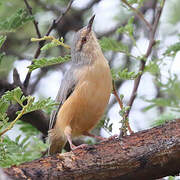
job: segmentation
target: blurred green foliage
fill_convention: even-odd
[[[113,80],[117,81],[118,80],[133,80],[137,78],[141,73],[142,75],[142,72],[136,72],[138,73],[132,72],[128,72],[128,70],[126,67],[125,69],[121,70],[123,69],[116,69],[118,70],[114,69],[111,69],[112,76]]]
[[[0,138],[0,167],[9,167],[13,165],[17,165],[22,163],[25,162],[31,161],[35,159],[39,158],[43,155],[40,153],[44,151],[47,149],[47,145],[41,140],[36,136],[40,133],[38,131],[29,124],[23,122],[20,129],[21,129],[23,133],[27,136],[23,137],[20,135],[15,138],[15,140],[10,139],[7,135],[4,136]]]
[[[8,167],[14,164],[19,164],[23,162],[30,161],[39,157],[42,155],[41,152],[46,150],[47,146],[36,136],[39,134],[38,130],[27,123],[21,122],[20,125],[20,129],[26,136],[22,139],[20,135],[15,139],[15,141],[11,139],[6,135],[2,137],[1,135],[0,138],[0,166],[3,167]],[[11,91],[7,91],[0,99],[0,133],[4,132],[4,130],[13,128],[14,124],[20,120],[16,118],[13,122],[8,122],[9,117],[8,119],[6,112],[10,104],[14,103],[18,103],[22,108],[23,109],[17,112],[18,116],[20,114],[24,115],[25,114],[36,110],[40,110],[44,109],[46,111],[52,111],[52,110],[56,104],[56,103],[49,98],[47,99],[40,100],[36,102],[34,102],[34,98],[30,96],[24,96],[20,88],[17,88]],[[20,141],[20,138],[23,140]]]
[[[179,50],[180,52],[180,42],[178,42],[168,47],[165,52],[164,55],[167,56],[175,57],[175,55],[176,55]]]
[[[27,11],[23,9],[18,9],[16,13],[9,17],[5,19],[0,19],[0,32],[9,32],[14,31],[19,28],[23,26],[26,23],[30,21],[34,20],[33,16],[29,15]]]
[[[168,8],[173,10],[168,11],[168,17],[167,15],[168,19],[168,22],[174,25],[178,23],[180,19],[180,13],[179,8],[180,10],[180,4],[179,0],[171,0],[170,2],[169,0]]]
[[[111,38],[109,38],[103,37],[100,41],[101,48],[105,51],[109,51],[120,52],[127,54],[129,54],[128,46]]]

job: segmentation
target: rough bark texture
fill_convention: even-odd
[[[60,179],[64,180],[69,179],[81,179],[85,180],[90,179],[119,179],[123,180],[138,179],[153,179],[163,177],[169,175],[177,175],[180,171],[180,119],[178,119],[161,126],[139,132],[121,139],[112,139],[96,145],[90,145],[81,149],[77,149],[72,152],[46,157],[27,163],[22,164],[18,166],[14,166],[10,168],[4,169],[4,172],[14,179],[29,179],[38,180],[42,179],[44,180],[48,179],[53,180]]]

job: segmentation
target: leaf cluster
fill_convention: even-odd
[[[10,91],[7,91],[0,99],[0,129],[6,129],[6,128],[9,123],[8,124],[7,110],[10,104],[15,103],[13,104],[18,103],[21,107],[22,108],[21,110],[17,112],[17,114],[22,116],[23,115],[31,112],[34,111],[42,109],[47,110],[48,110],[55,107],[57,104],[49,98],[47,99],[40,100],[35,102],[35,98],[31,96],[24,96],[22,90],[18,87]],[[18,119],[16,119],[9,125],[10,129],[12,128],[14,124],[13,122],[15,122],[21,118],[17,116]]]
[[[39,68],[43,68],[49,66],[56,65],[61,63],[66,62],[70,60],[70,55],[67,55],[63,57],[59,56],[60,57],[47,58],[35,59],[33,60],[33,64],[29,66],[28,67],[30,71],[32,71]]]
[[[117,69],[119,70],[111,69],[111,71],[113,80],[116,80],[114,81],[119,80],[133,80],[137,78],[141,73],[142,75],[142,72],[136,72],[138,73],[132,72],[128,72],[128,69],[126,68],[122,70],[120,69],[121,70]]]
[[[38,110],[43,109],[47,111],[49,111],[53,109],[57,104],[49,98],[47,99],[40,100],[36,102],[35,103],[35,98],[30,96],[24,96],[22,90],[18,87],[10,91],[7,91],[0,99],[0,127],[1,131],[0,133],[3,134],[12,128],[17,121],[20,126],[20,131],[21,131],[26,135],[24,139],[24,137],[20,135],[14,140],[11,139],[7,136],[0,136],[0,166],[3,167],[8,167],[15,164],[21,164],[19,163],[30,161],[40,157],[41,156],[41,152],[44,151],[47,147],[47,145],[43,143],[40,139],[36,137],[39,133],[39,131],[31,125],[30,124],[19,121],[18,121],[21,117],[22,115]],[[9,118],[8,118],[6,113],[9,106],[9,105],[13,103],[18,103],[21,107],[22,109],[16,113],[18,114],[15,120],[10,123],[8,122]]]
[[[169,78],[167,82],[168,83],[163,83],[160,81],[156,80],[156,85],[162,89],[160,90],[164,95],[166,97],[157,97],[153,99],[150,100],[144,99],[145,101],[150,103],[150,105],[145,108],[144,107],[144,111],[146,111],[154,107],[164,107],[170,108],[171,111],[180,112],[180,84],[179,80],[178,80],[176,75],[174,76]]]
[[[180,42],[178,42],[168,47],[164,54],[164,56],[170,56],[175,57],[175,55],[176,55],[179,50],[180,52]]]
[[[9,17],[4,19],[0,19],[0,31],[7,32],[12,32],[19,28],[28,22],[34,20],[34,17],[28,14],[28,12],[24,9],[18,9],[15,14],[14,14]]]
[[[35,137],[34,136],[31,140],[29,136],[25,137],[23,137],[20,135],[18,136],[17,136],[15,140],[11,140],[8,136],[4,136],[1,140],[0,138],[0,167],[9,167],[13,165],[17,165],[22,163],[25,162],[31,161],[33,160],[41,157],[41,152],[45,150],[47,147],[47,145],[42,142],[42,141]]]
[[[130,39],[134,42],[135,42],[134,35],[133,36],[134,32],[134,26],[133,21],[134,23],[134,17],[132,16],[128,21],[128,23],[124,26],[117,29],[117,32],[120,34],[125,34],[130,37]]]
[[[101,46],[101,47],[103,50],[104,51],[108,51],[121,52],[129,55],[129,53],[128,46],[111,38],[104,37],[99,41]]]
[[[107,132],[110,134],[112,131],[112,127],[113,123],[110,123],[110,119],[104,116],[99,122],[97,126],[98,129],[100,130],[102,128]]]
[[[160,74],[160,68],[158,64],[158,60],[159,62],[158,58],[157,60],[155,60],[154,59],[148,63],[145,67],[144,72],[148,72],[155,76]]]

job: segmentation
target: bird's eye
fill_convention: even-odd
[[[82,39],[82,43],[86,43],[87,39],[88,38],[84,37]]]

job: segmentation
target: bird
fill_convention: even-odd
[[[51,113],[49,126],[48,137],[49,145],[48,154],[51,155],[56,153],[60,153],[67,142],[68,142],[72,151],[77,148],[72,142],[72,138],[77,137],[82,135],[86,136],[97,137],[89,132],[97,125],[97,124],[103,115],[105,111],[108,104],[112,89],[112,78],[110,68],[107,60],[104,56],[95,34],[92,28],[93,23],[95,16],[94,14],[89,21],[87,26],[84,27],[75,33],[72,43],[71,48],[71,65],[70,69],[66,71],[64,77],[62,81],[55,101],[59,103],[59,107]]]

